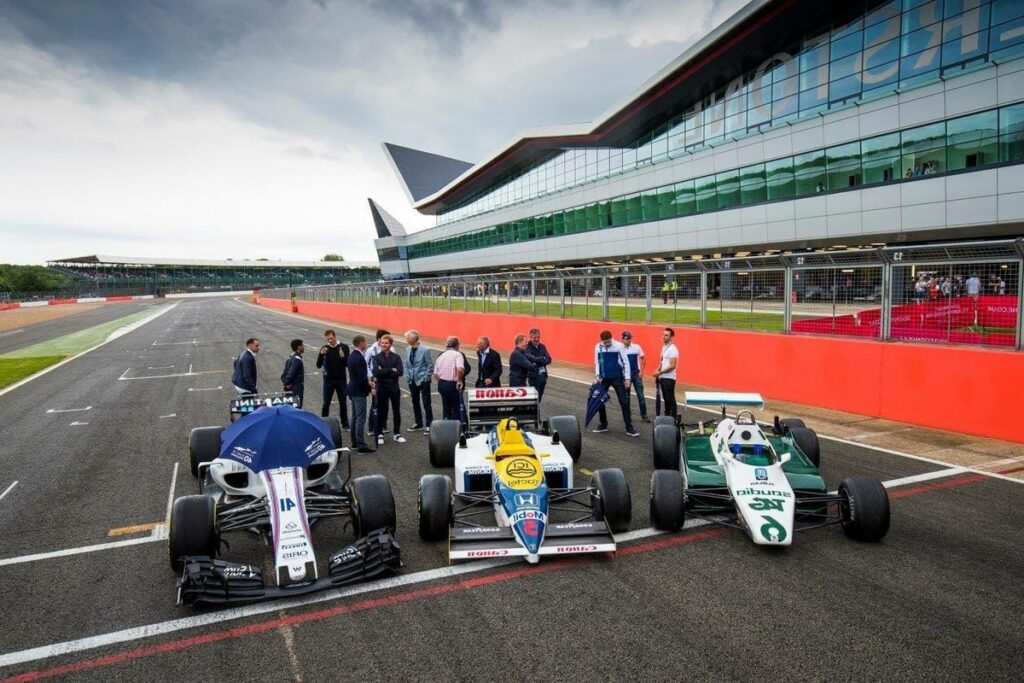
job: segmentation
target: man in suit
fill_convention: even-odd
[[[414,418],[414,424],[408,431],[428,430],[433,418],[431,399],[431,382],[434,364],[431,352],[420,343],[420,336],[417,330],[410,330],[404,335],[408,345],[404,355],[404,364],[405,378],[408,384],[413,406]]]
[[[478,375],[475,384],[476,388],[501,387],[500,379],[503,371],[499,353],[490,347],[489,337],[481,336],[477,341]]]
[[[367,347],[366,337],[362,335],[356,335],[352,340],[353,348],[348,358],[347,365],[349,382],[347,388],[347,394],[352,403],[352,418],[350,424],[350,431],[353,445],[359,453],[372,453],[376,450],[367,446],[365,439],[365,431],[367,407],[367,398],[370,394],[370,387],[366,362],[364,354]]]
[[[536,366],[536,371],[529,376],[530,384],[536,388],[538,393],[538,401],[542,400],[547,381],[547,367],[553,360],[546,347],[541,341],[541,334],[539,328],[532,328],[529,332],[529,342],[524,351],[528,360]]]
[[[334,330],[329,329],[324,332],[325,344],[320,348],[316,366],[323,373],[323,392],[322,417],[328,417],[333,396],[337,393],[339,404],[339,416],[343,428],[349,428],[348,410],[346,400],[347,370],[347,363],[350,350],[346,344],[338,342]]]
[[[304,347],[302,339],[294,339],[291,343],[292,354],[286,361],[281,380],[284,391],[289,392],[297,399],[296,407],[302,408],[304,389],[304,366],[302,358]]]
[[[526,335],[521,334],[516,336],[514,342],[515,346],[509,357],[509,364],[510,368],[509,377],[509,387],[522,387],[527,386],[527,380],[530,375],[536,373],[537,368],[536,364],[530,361],[525,352],[527,345],[527,339]]]
[[[235,360],[232,378],[232,383],[237,393],[241,395],[258,393],[257,384],[257,367],[255,357],[260,347],[260,341],[254,337],[246,340],[246,347]]]

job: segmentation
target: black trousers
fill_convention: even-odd
[[[400,432],[401,422],[400,399],[400,389],[397,384],[389,385],[381,385],[379,384],[377,388],[377,398],[378,412],[375,436],[380,436],[386,425],[389,409],[389,405],[393,412],[393,434],[397,436]]]
[[[676,379],[659,378],[659,381],[664,409],[662,414],[674,417],[678,415],[678,409],[675,394]]]
[[[623,377],[614,379],[602,379],[602,386],[614,389],[617,398],[621,409],[625,425],[627,431],[631,431],[633,427],[631,420],[630,395],[625,386]],[[599,427],[608,427],[607,414],[604,403],[599,407]]]
[[[347,382],[344,380],[329,380],[325,377],[323,381],[323,392],[322,417],[329,416],[330,406],[335,393],[339,401],[339,414],[341,423],[346,426],[349,422],[346,395]]]

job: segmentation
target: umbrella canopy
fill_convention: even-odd
[[[596,382],[590,386],[587,404],[584,429],[586,428],[603,405],[608,402],[610,398],[608,388],[600,382]]]
[[[264,407],[226,427],[221,436],[220,457],[237,461],[255,472],[282,467],[304,467],[321,454],[335,447],[327,424],[321,418],[288,405],[273,407]]]

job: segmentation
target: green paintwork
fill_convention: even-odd
[[[682,461],[685,471],[688,489],[713,488],[726,488],[726,481],[721,466],[717,464],[711,446],[710,437],[705,435],[689,435],[684,438],[682,446]],[[794,491],[827,493],[826,484],[817,469],[790,438],[771,435],[767,438],[778,455],[789,452],[793,458],[782,466],[789,482]]]

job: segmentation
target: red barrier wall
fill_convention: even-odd
[[[255,301],[261,305],[289,312],[292,312],[292,303],[288,300],[284,300],[260,298]]]
[[[10,310],[20,308],[20,303],[5,303],[0,305],[0,311],[5,310]]]
[[[49,306],[50,305],[55,305],[74,304],[78,303],[78,299],[52,299],[47,302]]]
[[[679,381],[727,390],[760,392],[765,397],[1024,443],[1024,429],[1012,412],[1019,403],[1019,387],[1024,385],[1024,352],[1019,352],[849,339],[676,327],[676,343],[680,351]],[[414,327],[424,336],[442,338],[453,333],[466,343],[485,333],[506,359],[515,335],[537,326],[553,358],[591,365],[600,330],[611,329],[617,339],[628,328],[650,357],[660,353],[662,326],[612,323],[514,315],[472,313],[298,301],[298,313],[370,328],[383,327],[399,334]],[[261,299],[260,304],[288,311],[292,304],[286,300]]]
[[[124,302],[133,300],[133,296],[108,296],[104,298],[108,302]]]

